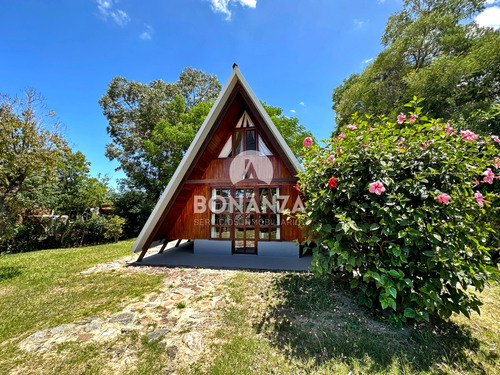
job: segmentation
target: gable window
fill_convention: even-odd
[[[245,151],[258,151],[261,155],[272,156],[272,152],[267,145],[266,141],[260,135],[246,111],[245,111],[237,123],[233,132],[229,137],[221,151],[218,157],[220,158],[224,158],[236,156]]]

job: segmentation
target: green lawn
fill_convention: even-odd
[[[494,374],[500,373],[499,353],[500,345],[500,287],[489,288],[482,295],[484,304],[481,317],[474,313],[470,320],[462,316],[455,316],[448,322],[437,322],[396,329],[356,305],[356,300],[342,281],[325,278],[318,279],[306,274],[274,274],[240,273],[228,286],[229,292],[236,304],[225,310],[223,324],[213,337],[212,351],[193,368],[192,373],[231,374]]]
[[[121,310],[119,306],[123,301],[146,294],[154,290],[160,285],[161,277],[138,273],[107,272],[84,275],[79,273],[97,264],[129,255],[133,241],[124,241],[119,243],[73,249],[46,250],[20,254],[0,256],[0,373],[7,373],[15,366],[26,362],[30,357],[18,350],[18,342],[37,331],[82,319],[86,317]],[[89,353],[81,361],[96,354]]]
[[[484,303],[481,316],[473,315],[471,319],[456,315],[448,322],[437,322],[396,329],[357,306],[348,286],[340,280],[314,277],[308,274],[241,272],[220,288],[228,303],[218,311],[219,317],[217,327],[204,340],[202,357],[192,363],[179,363],[176,369],[185,374],[440,374],[499,374],[500,322],[500,287],[496,286],[487,289],[481,296]],[[22,369],[24,373],[53,374],[80,374],[117,373],[106,366],[113,343],[62,343],[54,353],[24,353],[18,347],[19,342],[36,331],[79,320],[92,315],[106,316],[122,309],[125,304],[160,288],[162,276],[136,272],[111,271],[85,275],[80,272],[97,264],[129,254],[131,240],[119,243],[75,249],[48,250],[0,257],[0,373],[10,373],[12,369]],[[169,356],[155,342],[149,343],[136,332],[120,336],[123,344],[137,357],[137,366],[129,373],[152,374],[165,373],[169,366]]]

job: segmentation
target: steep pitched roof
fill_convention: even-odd
[[[223,108],[235,86],[240,83],[242,87],[264,121],[272,135],[276,140],[277,145],[281,148],[283,156],[287,158],[290,166],[295,170],[290,171],[294,174],[298,173],[300,166],[298,161],[256,96],[239,70],[238,66],[234,63],[232,73],[220,93],[218,97],[183,158],[140,233],[132,248],[133,253],[141,251],[146,244],[156,224],[161,218],[162,214],[172,200],[178,187],[182,182],[185,176],[201,148],[204,141],[214,126]]]

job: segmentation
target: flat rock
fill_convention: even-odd
[[[124,312],[113,315],[109,321],[111,323],[116,323],[120,324],[125,325],[131,324],[134,320],[135,318],[135,314],[130,312]]]
[[[148,339],[149,342],[154,341],[162,338],[167,334],[171,331],[170,330],[165,328],[161,328],[163,329],[157,329],[147,335]]]
[[[87,325],[84,330],[87,332],[99,330],[102,328],[102,322],[95,320],[94,320]]]

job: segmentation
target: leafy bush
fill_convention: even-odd
[[[22,224],[18,224],[14,227],[12,237],[2,243],[0,247],[0,253],[16,253],[55,248],[70,247],[99,244],[118,240],[123,230],[124,219],[117,216],[112,216],[108,218],[100,215],[93,215],[85,220],[81,219],[64,223],[60,223],[55,230],[48,232],[44,231],[33,222],[27,221]]]
[[[12,226],[12,234],[10,238],[1,243],[0,248],[0,253],[18,253],[50,248],[57,247],[53,238],[48,238],[41,229],[31,223],[24,223]]]
[[[325,147],[314,144],[304,149],[304,168],[299,174],[300,182],[297,187],[303,194],[306,212],[298,215],[301,224],[306,228],[306,244],[316,243],[313,253],[313,268],[317,274],[329,273],[337,269],[344,270],[351,279],[351,287],[359,289],[359,302],[369,307],[391,308],[395,316],[429,320],[429,315],[438,314],[446,319],[454,312],[469,315],[471,310],[479,311],[480,301],[469,286],[481,291],[497,270],[489,265],[490,259],[489,250],[485,245],[491,225],[485,218],[494,194],[485,190],[485,185],[500,183],[494,175],[500,168],[499,152],[495,142],[500,142],[497,138],[479,136],[469,131],[457,131],[437,120],[421,115],[420,100],[416,99],[406,106],[413,108],[414,112],[399,115],[396,122],[385,117],[367,116],[363,119],[353,116],[353,123],[346,126],[340,136],[327,142]]]
[[[104,234],[104,238],[112,240],[116,243],[123,232],[123,228],[125,221],[125,219],[115,215],[108,218],[105,227],[106,230]]]

